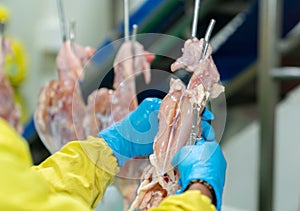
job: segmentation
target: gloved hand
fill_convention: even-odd
[[[213,113],[208,109],[206,107],[202,113],[201,124],[201,128],[202,132],[201,137],[207,141],[214,141],[215,139],[215,134],[214,130],[211,125],[208,121],[215,119]]]
[[[212,113],[206,108],[202,117],[202,139],[197,141],[194,146],[185,146],[179,150],[172,160],[172,165],[177,167],[180,174],[179,184],[182,188],[177,193],[181,193],[185,191],[192,180],[203,180],[210,184],[213,188],[215,193],[216,201],[216,206],[217,210],[220,210],[222,202],[222,196],[225,179],[226,167],[226,161],[219,145],[216,141],[214,136],[214,132],[210,124],[205,121],[213,118]]]
[[[122,120],[101,131],[99,134],[107,143],[113,151],[118,161],[119,166],[123,166],[126,161],[136,156],[141,156],[150,155],[153,151],[153,144],[154,138],[157,133],[158,129],[158,114],[161,103],[161,100],[157,98],[146,98],[138,107],[138,108],[129,114]]]

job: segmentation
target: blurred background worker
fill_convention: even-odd
[[[1,210],[87,210],[91,210],[102,197],[108,185],[112,183],[114,175],[119,171],[119,167],[123,166],[125,162],[133,157],[152,154],[152,142],[158,129],[158,121],[157,114],[162,100],[155,98],[147,98],[140,104],[138,108],[122,120],[102,131],[99,135],[106,138],[89,137],[86,141],[74,141],[69,143],[59,151],[51,156],[38,166],[32,166],[32,162],[29,154],[28,147],[18,133],[0,118],[0,168],[3,173],[0,177],[0,206]],[[181,176],[179,182],[181,186],[180,194],[168,197],[154,210],[216,210],[220,210],[226,169],[226,162],[219,146],[214,139],[214,131],[206,122],[203,128],[203,140],[197,142],[196,146],[187,146],[181,149],[172,161],[177,166]],[[213,117],[209,111],[205,111],[203,115],[203,122]],[[140,131],[146,131],[145,136],[142,140],[135,139]],[[127,140],[120,134],[124,132],[134,140]],[[154,116],[157,118],[149,118]],[[138,117],[140,121],[136,121]]]

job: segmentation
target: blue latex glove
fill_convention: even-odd
[[[215,193],[216,201],[216,206],[217,210],[220,210],[222,202],[222,196],[225,179],[226,167],[226,161],[219,145],[215,140],[214,136],[214,132],[210,124],[205,121],[213,118],[212,113],[206,108],[202,117],[202,124],[205,123],[202,127],[202,140],[197,141],[194,146],[185,146],[179,150],[172,160],[172,165],[177,167],[180,174],[179,184],[181,188],[178,193],[184,192],[189,184],[193,180],[203,180],[210,184],[213,188]]]
[[[157,133],[158,129],[158,114],[161,103],[161,100],[157,98],[146,98],[138,107],[138,108],[129,114],[122,120],[105,129],[101,131],[98,135],[104,139],[113,151],[118,161],[119,166],[123,166],[125,162],[136,156],[143,156],[150,155],[153,151],[153,144],[154,138]]]
[[[207,141],[214,141],[215,139],[215,134],[214,130],[211,125],[208,121],[215,119],[213,114],[209,109],[205,108],[201,116],[202,116],[201,123],[202,132],[201,137]]]

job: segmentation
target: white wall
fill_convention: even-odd
[[[299,110],[300,100],[300,86],[299,86],[289,93],[287,98],[278,104],[276,111],[276,128],[275,133],[276,137],[275,142],[275,168],[274,191],[274,211],[281,211],[279,210],[292,211],[299,210],[300,200],[300,151],[299,130],[300,108]],[[256,120],[247,127],[227,140],[223,146],[224,153],[228,164],[227,169],[226,182],[224,190],[223,205],[230,207],[234,207],[244,211],[253,211],[257,210],[258,196],[258,186],[259,174],[258,170],[259,158],[258,160],[260,143],[259,142],[259,126]]]

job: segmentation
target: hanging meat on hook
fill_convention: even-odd
[[[202,58],[203,47],[204,41],[195,38],[186,40],[183,51],[183,56],[178,59],[175,63],[171,65],[171,70],[175,71],[180,68],[184,68],[193,73],[191,78],[187,87],[178,79],[177,80],[171,79],[169,92],[162,101],[159,114],[159,129],[154,141],[153,154],[149,156],[151,165],[145,169],[140,186],[137,191],[137,196],[135,200],[131,205],[130,210],[138,209],[143,210],[147,210],[158,205],[166,196],[174,194],[179,187],[177,182],[180,176],[171,164],[171,160],[178,150],[183,146],[189,144],[193,118],[193,107],[198,106],[201,113],[205,107],[206,103],[209,98],[215,98],[224,91],[224,87],[219,84],[220,76],[211,56],[211,48],[209,47],[206,55]],[[199,131],[198,136],[201,136],[201,131]]]
[[[66,41],[62,46],[57,57],[56,61],[56,65],[59,77],[58,76],[59,80],[64,81],[69,81],[73,86],[73,82],[77,82],[79,80],[83,80],[84,78],[84,73],[83,71],[85,66],[95,53],[95,49],[94,49],[90,47],[83,47],[79,45],[75,44],[70,41]]]
[[[23,129],[23,128],[20,122],[21,114],[20,108],[18,106],[14,101],[14,91],[4,73],[4,68],[5,56],[10,53],[12,53],[11,50],[11,43],[8,39],[4,39],[4,37],[0,35],[0,117],[4,119],[13,127],[20,133],[22,133]]]
[[[87,47],[85,48],[79,45],[70,43],[72,41],[66,41],[62,46],[57,57],[56,62],[58,73],[58,80],[52,80],[49,82],[41,89],[34,118],[37,131],[42,141],[51,153],[55,152],[68,142],[74,140],[85,139],[86,137],[82,122],[86,114],[86,108],[79,85],[78,80],[83,79],[84,74],[83,72],[84,66],[89,59],[91,58],[95,51],[94,49]]]
[[[134,45],[135,51],[135,57],[132,53],[132,41],[125,41],[121,46],[114,61],[114,71],[115,75],[113,84],[114,90],[110,90],[106,88],[101,88],[92,92],[88,98],[87,111],[88,111],[84,122],[86,130],[90,130],[88,135],[97,135],[99,131],[122,119],[129,113],[135,109],[138,105],[136,95],[135,78],[137,74],[144,73],[145,83],[149,83],[151,79],[150,64],[154,58],[154,55],[144,50],[144,47],[136,41]]]

